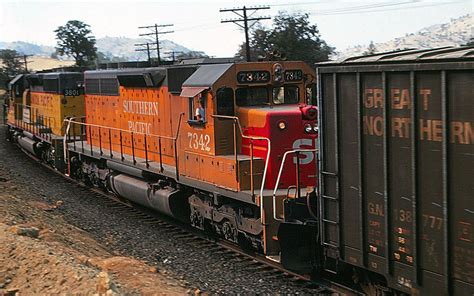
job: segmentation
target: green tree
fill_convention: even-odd
[[[8,49],[0,50],[0,88],[6,88],[7,82],[17,75],[25,72],[24,64],[19,53],[15,50]]]
[[[264,58],[276,60],[282,59],[295,60],[301,60],[310,64],[328,60],[331,54],[334,52],[334,48],[329,46],[321,37],[317,25],[310,23],[309,14],[289,14],[285,12],[281,12],[274,18],[272,29],[267,29],[261,26],[253,30],[250,42],[251,48],[251,56],[252,60]],[[245,44],[242,44],[237,56],[241,57],[245,57]]]
[[[56,49],[59,55],[65,55],[74,58],[77,66],[82,67],[89,65],[91,65],[97,56],[97,48],[95,47],[96,39],[91,33],[90,26],[78,20],[72,20],[67,22],[65,26],[60,26],[54,31],[56,34],[57,44]]]

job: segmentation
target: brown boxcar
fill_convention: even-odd
[[[320,123],[320,214],[322,243],[328,256],[385,277],[388,286],[404,292],[426,295],[444,294],[473,295],[474,291],[474,76],[474,47],[461,47],[430,50],[408,50],[348,59],[341,63],[318,64]]]

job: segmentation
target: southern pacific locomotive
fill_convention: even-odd
[[[315,150],[317,130],[316,122],[317,108],[306,104],[316,81],[315,71],[302,62],[287,62],[275,63],[263,62],[172,66],[168,67],[101,71],[86,71],[82,78],[73,73],[27,75],[26,80],[30,86],[21,96],[12,94],[8,121],[11,136],[25,149],[39,156],[54,151],[57,158],[66,160],[65,172],[89,184],[109,190],[119,195],[191,224],[197,228],[213,230],[229,240],[245,244],[272,256],[279,255],[278,226],[284,214],[284,202],[288,195],[304,200],[315,196],[316,172]],[[283,154],[296,148],[308,150],[299,153],[300,163],[292,153],[281,166]],[[278,187],[276,183],[279,170],[281,174]],[[75,104],[74,112],[67,107]],[[305,200],[301,207],[307,208]]]
[[[298,272],[337,276],[354,282],[367,291],[378,292],[396,291],[407,293],[472,295],[474,291],[474,259],[473,142],[473,47],[418,51],[410,50],[350,59],[340,64],[317,65],[317,72],[300,62],[221,63],[178,65],[152,68],[87,71],[83,74],[69,73],[36,74],[19,77],[11,83],[7,137],[67,174],[92,186],[101,188],[207,231],[212,231],[226,239],[254,249]],[[312,104],[317,83],[319,112]]]

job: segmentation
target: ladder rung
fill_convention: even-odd
[[[340,200],[336,197],[326,195],[322,195],[322,196],[324,199],[335,200],[335,201]]]
[[[337,275],[337,271],[331,270],[333,269],[324,268],[324,270],[330,273]]]
[[[321,174],[329,176],[332,176],[337,177],[337,173],[323,171],[322,170]]]
[[[340,246],[327,242],[323,242],[323,245],[326,246],[338,249],[339,247]]]
[[[323,217],[322,221],[323,219],[323,222],[330,223],[331,224],[338,225],[340,224],[336,221],[325,219]]]

